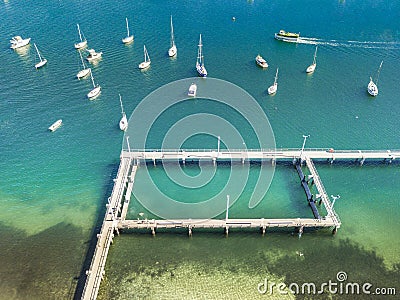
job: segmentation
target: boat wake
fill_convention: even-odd
[[[315,38],[301,37],[298,39],[298,43],[302,44],[323,45],[337,47],[352,47],[356,48],[375,49],[400,49],[400,42],[384,42],[362,41],[356,41],[348,40],[350,41],[330,40]]]

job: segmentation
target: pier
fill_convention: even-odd
[[[332,163],[336,160],[352,160],[362,165],[366,159],[373,160],[382,160],[390,163],[400,156],[400,150],[344,150],[322,149],[307,149],[250,150],[159,150],[136,150],[122,151],[120,157],[120,164],[111,195],[108,199],[107,207],[100,232],[97,235],[96,249],[94,253],[90,267],[86,272],[87,276],[81,298],[83,300],[96,299],[104,273],[104,269],[109,249],[112,243],[115,233],[119,234],[120,229],[144,229],[151,230],[152,234],[156,234],[156,229],[186,228],[190,237],[194,228],[222,228],[227,235],[230,228],[258,228],[264,235],[268,228],[296,228],[300,237],[306,227],[317,228],[333,228],[334,234],[341,225],[341,221],[334,209],[312,160],[326,160]],[[218,161],[239,161],[243,162],[248,161],[269,161],[273,164],[278,160],[288,160],[292,161],[299,175],[301,184],[305,191],[308,203],[312,210],[314,218],[292,218],[272,219],[268,218],[254,219],[229,219],[228,210],[225,219],[206,219],[202,220],[190,219],[156,220],[127,220],[126,218],[133,188],[136,173],[142,163],[162,161],[176,161],[184,163],[188,160],[198,161],[199,159],[212,161],[215,166]],[[322,217],[316,205],[317,202],[324,205],[327,215]],[[301,167],[304,162],[310,173],[310,181],[306,179]],[[314,197],[308,183],[312,180],[318,192]]]

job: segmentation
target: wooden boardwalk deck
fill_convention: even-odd
[[[131,165],[131,159],[126,156],[121,156],[121,160],[118,172],[117,177],[114,181],[114,185],[111,196],[108,199],[107,208],[101,229],[97,236],[98,240],[97,241],[96,247],[89,270],[86,273],[87,276],[84,289],[81,298],[83,300],[96,299],[102,278],[104,274],[104,269],[110,245],[114,236],[114,230],[117,229],[118,221],[116,217],[120,209],[124,191],[126,185],[128,173]]]
[[[184,161],[189,160],[207,159],[214,160],[244,160],[248,159],[257,160],[275,160],[279,159],[288,160],[292,159],[308,157],[312,159],[324,159],[333,161],[337,159],[358,160],[363,161],[367,159],[383,159],[391,161],[400,157],[400,150],[344,150],[322,149],[304,149],[303,153],[300,149],[252,150],[253,149],[231,150],[193,150],[138,150],[124,151],[124,155],[129,156],[135,161],[178,160]]]

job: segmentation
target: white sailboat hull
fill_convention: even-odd
[[[132,36],[128,36],[122,39],[122,41],[124,44],[128,44],[133,42],[134,38],[133,35]]]
[[[317,64],[313,64],[311,65],[306,69],[306,73],[313,73],[315,71],[316,65]]]
[[[86,47],[87,45],[87,41],[85,40],[86,41],[82,41],[74,44],[75,49],[81,49]]]
[[[199,75],[199,76],[203,77],[207,77],[208,74],[206,69],[204,65],[200,65],[199,63],[196,63],[196,69]]]
[[[101,92],[101,87],[99,85],[94,88],[87,94],[87,98],[89,98],[89,100],[93,100],[94,99],[98,96],[99,96]]]
[[[268,94],[271,95],[276,93],[277,91],[277,83],[275,83],[275,84],[269,87],[268,90]]]
[[[138,69],[145,69],[149,67],[151,63],[151,61],[146,61],[141,63],[140,63],[138,67],[140,68]]]
[[[375,83],[371,80],[368,85],[368,89],[367,87],[368,93],[372,96],[377,96],[379,91],[378,92],[378,88]]]
[[[126,131],[126,130],[128,126],[128,122],[126,116],[124,115],[121,119],[119,123],[119,126],[120,130],[125,131]]]
[[[169,57],[174,57],[177,53],[177,48],[175,45],[171,47],[168,51]]]
[[[39,62],[40,63],[35,64],[35,68],[38,69],[42,67],[47,64],[47,59],[44,59]]]
[[[84,69],[78,72],[77,77],[79,79],[84,78],[88,76],[90,74],[91,70],[90,68],[86,68],[88,69]]]

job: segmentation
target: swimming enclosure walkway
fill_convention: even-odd
[[[119,229],[150,229],[154,235],[157,228],[187,228],[190,236],[193,228],[223,228],[227,234],[230,228],[260,228],[263,233],[270,227],[289,227],[298,228],[300,237],[305,227],[334,227],[334,232],[340,227],[341,221],[334,210],[312,160],[313,159],[325,159],[332,162],[338,159],[349,159],[359,161],[362,165],[366,159],[382,159],[390,162],[400,156],[400,150],[370,151],[372,150],[340,151],[329,149],[280,149],[276,150],[242,150],[232,151],[204,150],[200,151],[192,150],[141,150],[121,151],[121,160],[111,195],[108,199],[107,208],[101,229],[97,236],[96,249],[90,267],[86,272],[87,277],[81,299],[96,299],[104,273],[104,269],[109,249],[116,231],[119,235]],[[277,160],[292,160],[299,171],[301,164],[305,161],[311,177],[318,191],[315,200],[320,199],[328,213],[326,217],[279,219],[229,219],[228,216],[223,220],[211,219],[202,220],[186,219],[164,220],[125,220],[133,188],[134,179],[138,166],[142,162],[162,160],[164,161],[175,160],[185,163],[186,160],[198,160],[200,159],[210,159],[215,163],[220,160],[240,161],[253,160],[270,160],[273,164]],[[304,188],[305,176],[299,174],[303,186]],[[308,201],[315,203],[314,198],[307,195]]]

